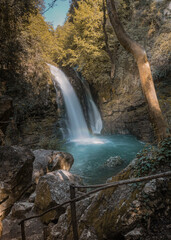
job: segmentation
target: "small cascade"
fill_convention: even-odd
[[[58,68],[50,64],[47,65],[50,67],[51,74],[52,74],[54,78],[53,79],[55,83],[54,85],[58,85],[62,93],[66,109],[67,115],[67,126],[70,140],[81,139],[89,138],[90,136],[86,121],[78,98],[73,88],[66,75]]]
[[[88,115],[90,123],[90,126],[93,134],[100,134],[103,126],[101,116],[99,111],[96,105],[93,100],[88,83],[87,82],[82,76],[81,79],[81,80],[83,84],[86,91],[85,90],[87,100],[88,110]]]

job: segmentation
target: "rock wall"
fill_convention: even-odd
[[[87,78],[96,101],[100,109],[102,115],[104,126],[103,132],[107,134],[119,133],[122,134],[132,134],[145,141],[153,141],[154,137],[153,128],[150,121],[150,117],[148,113],[148,107],[142,92],[139,75],[136,63],[133,58],[119,43],[114,33],[109,21],[106,23],[106,29],[109,39],[109,45],[115,57],[115,72],[113,80],[110,77],[110,63],[103,62],[103,68],[102,67],[95,72],[90,73]],[[151,67],[154,81],[160,104],[164,115],[169,123],[171,118],[170,110],[170,92],[171,90],[169,82],[170,76],[170,58],[171,46],[170,48],[171,31],[169,22],[170,14],[170,6],[168,2],[164,0],[158,1],[149,0],[149,1],[124,2],[128,5],[125,11],[118,3],[117,8],[121,21],[126,31],[131,38],[135,40],[145,48]]]
[[[1,77],[3,80],[0,84],[0,104],[1,108],[0,113],[0,126],[2,138],[1,142],[7,145],[17,145],[28,146],[34,148],[54,148],[58,144],[58,140],[56,138],[56,124],[58,116],[57,115],[56,94],[49,70],[46,64],[42,62],[41,68],[37,70],[36,66],[31,65],[31,69],[28,74],[28,69],[25,70],[26,80],[24,77],[21,81],[19,77],[18,79],[11,79],[9,75],[2,74]],[[30,77],[27,75],[31,75]]]
[[[113,82],[105,83],[101,83],[99,87],[99,85],[93,85],[93,87],[98,93],[99,105],[101,112],[104,125],[103,133],[108,134],[132,134],[136,136],[136,137],[145,141],[153,141],[153,130],[150,121],[149,117],[147,104],[144,97],[141,89],[140,82],[136,65],[133,60],[130,56],[126,54],[128,63],[127,64],[122,62],[122,66],[118,65],[116,69],[115,78]]]

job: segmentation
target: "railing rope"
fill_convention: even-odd
[[[107,183],[107,184],[96,185],[82,186],[70,185],[70,195],[71,199],[55,207],[49,209],[41,214],[26,218],[19,222],[19,225],[21,225],[21,230],[22,240],[26,240],[25,232],[25,228],[24,224],[26,220],[27,221],[31,219],[38,218],[43,216],[47,213],[51,211],[56,210],[60,207],[65,205],[70,204],[71,206],[71,219],[72,223],[74,240],[78,240],[79,239],[78,236],[77,221],[76,216],[76,207],[75,203],[84,199],[95,193],[109,188],[127,184],[136,183],[149,180],[155,179],[163,177],[170,177],[171,175],[171,171],[167,171],[169,172],[166,172],[154,175],[147,176],[139,178],[135,178],[131,179],[123,180],[116,182]],[[75,188],[79,189],[82,188],[96,188],[96,189],[84,194],[79,197],[76,198],[75,195]]]

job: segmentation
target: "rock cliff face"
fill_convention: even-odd
[[[152,141],[154,136],[153,129],[150,122],[150,117],[148,114],[148,108],[142,92],[138,70],[135,62],[133,58],[119,43],[109,22],[107,22],[106,27],[109,39],[109,45],[115,57],[115,71],[114,78],[110,80],[110,63],[98,64],[102,67],[97,68],[95,72],[90,72],[87,78],[96,101],[101,111],[104,125],[103,132],[108,134],[112,133],[133,134],[139,138],[148,141]],[[131,5],[131,2],[127,3],[126,11],[120,8],[118,2],[117,7],[119,15],[126,31],[131,38],[135,40],[144,47],[147,52],[148,57],[151,67],[154,81],[162,110],[168,122],[170,122],[171,116],[169,108],[170,108],[170,96],[169,92],[171,91],[169,84],[170,74],[170,57],[171,47],[169,45],[171,37],[169,20],[170,12],[170,4],[166,1],[163,0],[159,1],[149,0],[151,1],[137,1]]]
[[[104,123],[104,127],[103,132],[106,134],[117,134],[115,133],[124,134],[131,134],[136,136],[136,137],[145,141],[152,141],[153,137],[153,132],[149,117],[148,112],[147,104],[142,93],[137,71],[135,63],[131,63],[129,56],[128,55],[129,66],[123,71],[121,76],[121,67],[119,67],[116,73],[116,77],[113,83],[102,83],[101,86],[93,85],[93,87],[97,89],[99,101],[99,106],[101,111],[102,117]],[[123,63],[124,67],[123,68],[127,65]]]
[[[104,80],[99,83],[90,82],[90,87],[94,98],[99,107],[102,116],[103,122],[104,127],[102,133],[107,134],[130,134],[134,135],[140,139],[147,141],[153,141],[153,131],[151,126],[149,117],[148,112],[147,105],[141,90],[140,81],[138,78],[138,74],[135,63],[130,63],[129,72],[126,68],[121,78],[116,79],[112,82],[107,78],[108,81]],[[85,116],[87,120],[86,111],[85,96],[83,87],[75,72],[70,68],[65,67],[64,71],[69,78],[79,98],[83,108]],[[121,68],[117,69],[118,75],[120,75]],[[133,68],[133,74],[131,69],[131,68]]]
[[[0,182],[0,220],[4,218],[9,212],[14,203],[20,198],[31,182],[32,178],[32,174],[33,166],[34,156],[30,150],[26,148],[18,147],[8,147],[4,146],[6,147],[0,147],[0,167],[1,171]]]
[[[56,95],[49,69],[45,63],[42,63],[41,68],[37,70],[36,66],[31,65],[32,69],[31,73],[35,76],[28,79],[21,80],[13,78],[13,82],[8,75],[2,74],[3,81],[0,84],[0,95],[2,95],[0,98],[0,129],[3,131],[0,135],[4,136],[4,143],[8,145],[18,145],[18,144],[35,148],[35,147],[52,148],[57,144],[56,135],[57,110],[56,101]],[[25,75],[28,76],[28,70],[26,69]],[[10,120],[9,117],[13,117]]]

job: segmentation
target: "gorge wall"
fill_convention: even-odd
[[[92,64],[96,65],[96,69],[94,69],[88,73],[83,68],[83,72],[89,83],[100,108],[104,124],[103,132],[109,134],[117,133],[126,134],[132,134],[143,140],[152,142],[154,139],[154,130],[151,124],[147,104],[142,92],[138,69],[135,61],[131,55],[120,45],[114,33],[109,21],[107,21],[106,28],[108,36],[108,41],[110,48],[115,60],[115,72],[113,80],[110,77],[110,67],[111,63],[105,61],[96,63],[96,59]],[[154,81],[162,112],[170,125],[171,114],[170,109],[170,95],[171,87],[169,82],[171,72],[170,71],[170,49],[171,38],[169,20],[171,4],[167,1],[137,1],[134,3],[128,0],[127,7],[127,11],[121,10],[122,4],[117,6],[120,17],[125,29],[128,34],[145,48],[150,62]]]
[[[52,28],[49,32],[49,26],[40,29],[39,38],[35,40],[35,32],[31,31],[32,27],[35,31],[38,25],[33,25],[36,21],[43,22],[42,18],[38,14],[32,21],[29,30],[26,27],[21,36],[21,44],[27,43],[20,54],[20,63],[12,69],[2,65],[0,69],[0,96],[6,95],[12,98],[13,104],[13,117],[10,116],[12,122],[2,130],[1,135],[6,134],[6,144],[19,144],[28,145],[32,147],[41,146],[48,148],[50,135],[51,147],[56,145],[56,132],[60,126],[56,125],[59,115],[56,103],[56,94],[46,62],[57,63],[64,71],[70,79],[82,103],[84,100],[84,91],[73,69],[74,66],[78,66],[78,70],[89,83],[93,97],[98,106],[102,116],[104,126],[103,131],[104,134],[133,134],[138,138],[151,143],[154,139],[153,127],[150,122],[150,118],[148,114],[148,108],[141,89],[138,70],[135,62],[132,56],[125,51],[118,41],[108,20],[107,19],[106,29],[108,36],[108,42],[115,61],[115,73],[113,79],[110,78],[111,64],[109,57],[105,50],[104,33],[102,28],[103,20],[103,15],[100,3],[95,1],[90,0],[88,1],[80,1],[82,5],[78,4],[78,9],[70,12],[71,16],[64,26],[57,28],[53,33]],[[169,22],[170,14],[170,1],[163,0],[159,1],[149,0],[151,1],[118,1],[117,6],[118,12],[125,29],[130,36],[145,47],[151,66],[154,80],[160,104],[163,112],[169,124],[171,123],[170,102],[170,61],[171,31]],[[32,40],[32,44],[29,51],[29,36]],[[45,42],[43,41],[45,32],[47,37]],[[89,12],[86,11],[87,7],[89,7]],[[43,50],[46,45],[48,49]],[[87,108],[83,103],[83,108]],[[25,55],[24,50],[27,50]]]
[[[138,138],[148,142],[153,142],[154,138],[154,130],[151,124],[148,107],[142,92],[138,70],[135,62],[132,56],[121,46],[116,37],[106,13],[107,18],[107,22],[105,26],[108,38],[108,45],[113,56],[115,68],[114,76],[111,80],[111,62],[107,52],[104,38],[103,19],[102,2],[90,0],[88,1],[79,1],[75,9],[71,11],[68,19],[63,26],[56,29],[57,39],[59,47],[59,52],[55,61],[65,67],[77,67],[89,84],[94,98],[101,112],[104,126],[103,131],[104,134],[133,134]],[[170,65],[170,43],[171,39],[169,19],[170,17],[170,2],[164,0],[158,1],[153,0],[147,1],[116,1],[117,11],[125,30],[129,36],[145,48],[151,67],[154,81],[160,104],[164,115],[170,124],[170,91],[169,87]],[[71,77],[72,73],[70,71],[67,75]],[[75,6],[75,0],[72,5]]]

